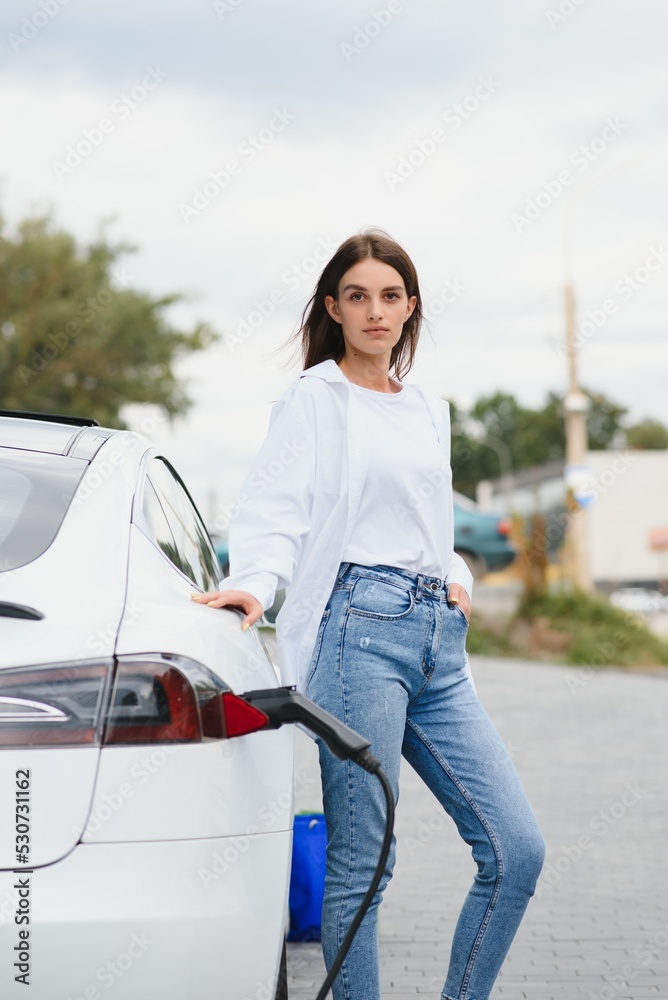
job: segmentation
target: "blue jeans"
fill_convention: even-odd
[[[453,819],[463,840],[470,845],[478,870],[457,922],[442,999],[447,1000],[487,1000],[533,892],[544,860],[544,841],[507,749],[482,706],[467,675],[465,647],[468,623],[460,607],[448,604],[447,586],[443,581],[393,567],[342,563],[321,622],[307,680],[307,696],[372,741],[372,753],[379,759],[397,798],[401,754],[405,757]],[[351,762],[339,760],[318,740],[328,838],[326,879],[322,919],[322,949],[329,968],[368,887],[379,855],[385,820],[385,800],[378,780]],[[380,1000],[377,909],[393,869],[396,845],[394,841],[383,880],[333,987],[334,1000]]]

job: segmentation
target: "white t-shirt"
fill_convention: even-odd
[[[367,565],[385,564],[444,579],[452,560],[453,532],[448,495],[452,488],[452,473],[438,440],[437,430],[421,394],[411,384],[404,384],[399,392],[384,393],[351,383],[351,390],[357,394],[362,418],[356,432],[366,437],[369,457],[368,472],[354,525],[342,561]]]

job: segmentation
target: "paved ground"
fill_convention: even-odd
[[[556,1000],[560,998],[596,1000],[668,1000],[668,868],[662,858],[668,843],[668,681],[666,677],[470,657],[480,696],[510,749],[548,843],[548,856],[539,886],[494,991],[496,1000]],[[380,910],[379,930],[385,998],[440,998],[455,920],[474,873],[472,858],[450,821],[408,765],[403,772],[396,827],[398,841],[396,870]],[[289,945],[290,1000],[313,1000],[324,975],[319,943]],[[297,809],[319,808],[319,771],[313,743],[298,732]]]

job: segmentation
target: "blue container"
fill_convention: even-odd
[[[321,937],[321,917],[324,889],[327,837],[325,818],[322,813],[297,814],[294,819],[291,878],[289,896],[290,926],[288,941],[319,941]]]

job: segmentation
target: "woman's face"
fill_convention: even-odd
[[[373,258],[365,258],[350,268],[343,276],[339,284],[337,297],[325,296],[325,306],[330,316],[341,325],[347,353],[372,356],[387,355],[388,365],[392,349],[401,337],[403,325],[413,312],[417,301],[415,296],[408,297],[403,279],[397,270],[385,263]]]

